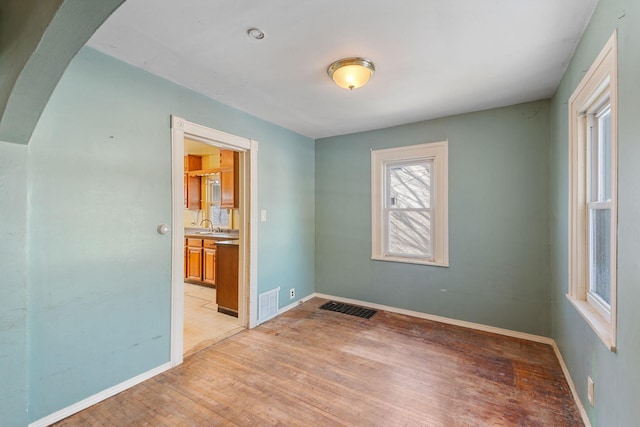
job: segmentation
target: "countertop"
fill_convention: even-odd
[[[239,241],[237,240],[227,240],[225,241],[217,241],[216,244],[218,246],[222,245],[227,246],[239,246]]]
[[[185,228],[184,233],[185,238],[199,238],[219,240],[239,240],[239,234],[238,230],[225,230],[221,232],[212,232],[207,229]]]

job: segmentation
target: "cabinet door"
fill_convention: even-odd
[[[215,274],[216,254],[216,248],[204,248],[203,251],[203,282],[211,284],[215,284],[215,280],[216,278]]]
[[[187,279],[202,281],[202,248],[188,247],[187,250]]]
[[[201,177],[197,176],[190,176],[187,172],[199,170],[202,168],[202,161],[201,157],[193,155],[188,155],[184,157],[184,205],[185,209],[193,210],[197,210],[201,209]]]
[[[218,306],[218,311],[237,317],[238,315],[238,270],[239,266],[238,259],[238,245],[218,245],[216,265],[217,270],[216,277],[217,282],[216,287],[216,298]]]
[[[188,172],[189,171],[193,171],[202,169],[202,158],[199,156],[192,155],[188,155],[184,157],[184,170]]]
[[[221,171],[221,207],[228,209],[238,208],[238,183],[237,174],[235,170],[230,171]]]
[[[229,150],[220,150],[220,168],[224,169],[229,168],[235,168],[237,164],[238,154],[240,153]]]
[[[221,182],[221,208],[231,209],[238,208],[239,198],[239,153],[237,152],[226,150],[221,150],[220,154]]]
[[[185,207],[190,210],[197,210],[201,209],[201,177],[197,176],[191,176],[185,175],[185,180],[186,184],[185,191]]]

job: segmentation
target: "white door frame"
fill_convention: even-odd
[[[183,363],[184,279],[184,209],[183,205],[184,167],[184,139],[185,135],[192,139],[241,152],[240,177],[240,199],[241,224],[239,238],[240,243],[239,266],[239,321],[242,326],[253,329],[257,324],[257,226],[258,222],[257,195],[257,162],[258,142],[193,123],[176,116],[171,116],[172,146],[172,281],[171,330],[171,367]]]

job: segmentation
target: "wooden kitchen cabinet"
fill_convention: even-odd
[[[201,209],[201,176],[190,176],[187,172],[192,171],[200,170],[202,166],[202,160],[200,156],[188,155],[184,157],[184,205],[185,209],[193,210],[197,210]]]
[[[220,150],[220,169],[231,168],[235,168],[237,164],[237,161],[239,157],[239,153],[231,150]]]
[[[215,268],[216,264],[216,251],[217,253],[215,242],[214,240],[204,240],[203,257],[203,271],[202,282],[212,285],[216,285],[216,272]]]
[[[239,247],[237,242],[217,243],[216,266],[216,301],[218,305],[218,311],[238,318],[238,279],[239,257]]]
[[[186,280],[202,281],[202,276],[203,270],[202,265],[203,247],[203,240],[201,239],[187,238],[186,257]]]
[[[208,238],[192,238],[190,237],[185,239],[185,255],[184,262],[185,266],[184,279],[188,282],[211,287],[215,287],[216,283],[216,263],[217,253],[216,240]]]
[[[234,151],[226,150],[221,150],[220,155],[221,194],[221,202],[220,206],[223,208],[230,209],[238,208],[239,202],[239,153]]]
[[[201,177],[197,176],[191,176],[185,175],[185,208],[191,210],[197,210],[201,209]]]
[[[193,155],[187,155],[185,156],[184,157],[184,168],[185,172],[192,171],[194,171],[202,169],[202,157]]]

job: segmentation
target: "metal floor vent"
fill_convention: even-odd
[[[333,301],[330,301],[319,307],[322,309],[331,311],[338,312],[363,318],[368,319],[375,315],[377,311],[344,303],[341,303]]]

